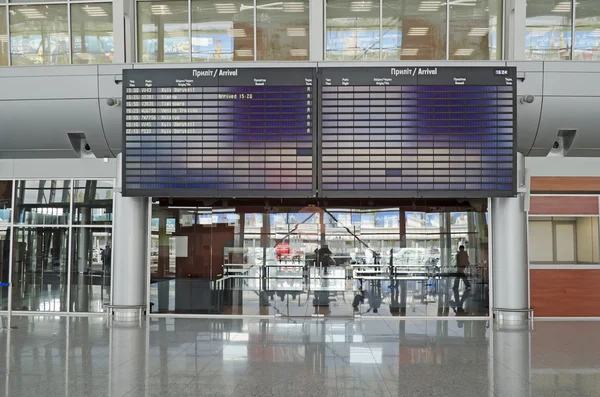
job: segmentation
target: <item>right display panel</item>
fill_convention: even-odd
[[[453,197],[459,198],[512,196],[516,194],[516,69],[508,67],[325,67],[320,69],[319,84],[321,106],[320,123],[320,167],[319,196],[324,197],[343,197],[364,196],[367,190],[369,197]]]

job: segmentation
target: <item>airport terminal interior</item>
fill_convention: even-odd
[[[397,396],[584,397],[600,395],[600,288],[600,93],[600,0],[161,0],[0,0],[0,239],[0,396]]]

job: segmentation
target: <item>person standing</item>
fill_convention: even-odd
[[[456,253],[457,274],[454,283],[454,289],[458,290],[460,283],[461,278],[464,283],[467,290],[471,288],[471,286],[465,272],[470,263],[469,262],[469,258],[468,254],[465,250],[464,245],[461,245],[457,254]]]

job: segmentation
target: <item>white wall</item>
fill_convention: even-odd
[[[111,179],[116,177],[117,167],[116,159],[12,159],[0,159],[0,179],[65,179],[70,178],[93,179],[103,179],[107,178]]]

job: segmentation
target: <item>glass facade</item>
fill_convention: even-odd
[[[215,62],[228,61],[254,61],[254,25],[253,1],[232,2],[217,5],[210,1],[203,0],[191,1],[192,13],[192,61],[196,62],[209,61]]]
[[[74,64],[97,64],[112,63],[114,52],[112,3],[95,3],[91,4],[71,4],[71,20],[72,58]]]
[[[16,66],[49,64],[54,65],[69,64],[69,48],[70,48],[67,4],[58,4],[46,5],[16,6],[10,7],[10,35],[11,63]]]
[[[106,304],[110,303],[112,247],[113,180],[22,180],[18,181],[0,181],[0,281],[6,284],[12,271],[12,309],[16,311],[83,312],[103,312]],[[1,288],[1,310],[8,309],[8,289]]]
[[[573,60],[587,60],[596,61],[600,59],[600,2],[593,0],[577,0],[575,4],[574,44],[573,49]]]
[[[357,314],[390,316],[487,316],[489,312],[488,234],[486,213],[473,211],[434,213],[401,210],[397,208],[381,209],[340,209],[313,207],[298,208],[285,212],[267,212],[260,208],[216,208],[166,207],[156,205],[152,208],[150,277],[151,313],[224,314],[302,316],[318,315],[347,317]]]
[[[7,4],[0,0],[0,66],[13,65],[17,66],[32,65],[95,64],[109,63],[113,61],[114,49],[112,3],[108,2],[97,2],[89,3],[65,1],[50,2],[46,1],[11,1]]]
[[[504,0],[439,1],[435,0],[380,0],[376,1],[324,0],[324,59],[329,60],[354,61],[369,60],[502,60],[504,43]],[[215,3],[204,0],[136,0],[137,17],[134,22],[137,40],[137,61],[144,63],[164,62],[289,61],[309,60],[311,31],[316,32],[320,27],[309,24],[309,0],[275,3],[262,0],[251,1],[243,0]],[[112,3],[107,1],[45,0],[0,0],[0,66],[12,65],[111,64],[114,58],[113,11]],[[600,60],[600,3],[594,0],[526,0],[525,60]]]
[[[600,59],[600,2],[593,0],[567,0],[563,1],[547,0],[527,0],[526,59],[535,60],[576,60],[583,61]]]
[[[139,1],[137,5],[138,19],[138,62],[203,62],[273,60],[308,60],[309,38],[308,1],[275,3],[257,0],[254,12],[254,2],[240,1],[217,3],[202,0],[182,1],[177,0],[157,2]]]
[[[571,58],[572,8],[571,1],[565,1],[559,2],[552,0],[527,0],[526,40],[526,59],[537,60],[566,60]]]
[[[361,2],[349,0],[327,0],[326,5],[326,50],[325,59],[332,60],[490,60],[502,59],[502,21],[503,1],[497,0],[453,1],[449,2],[413,0]]]
[[[456,60],[502,60],[502,34],[503,4],[502,0],[485,0],[473,2],[455,2],[450,4],[449,49],[449,59]]]
[[[9,58],[9,46],[8,41],[9,43],[7,24],[7,7],[0,5],[0,66],[7,66]]]

